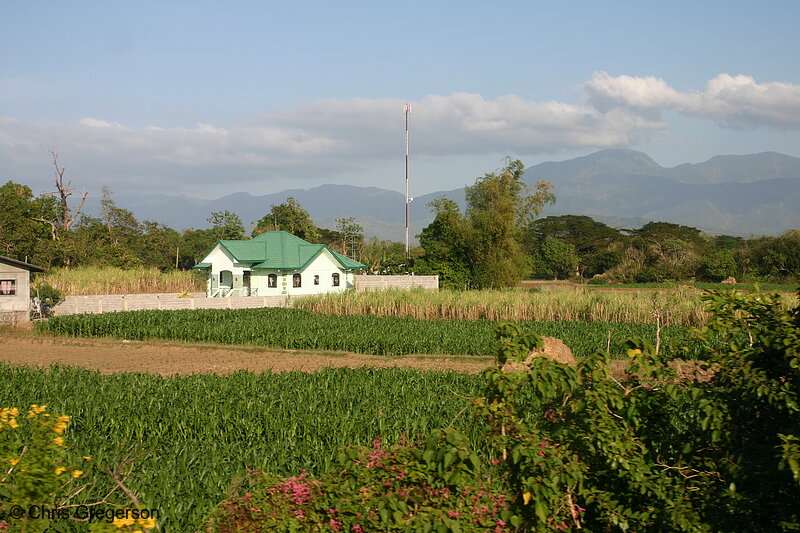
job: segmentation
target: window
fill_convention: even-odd
[[[314,285],[319,285],[319,275],[314,275]]]
[[[296,288],[300,288],[301,286],[301,274],[297,273],[293,274],[293,287]]]
[[[338,287],[340,284],[340,274],[338,273],[333,273],[332,276],[332,284],[334,287]]]
[[[16,280],[0,280],[0,296],[14,296],[16,293]]]
[[[268,275],[268,288],[277,288],[277,275],[273,273]]]

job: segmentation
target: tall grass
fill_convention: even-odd
[[[166,293],[188,291],[205,291],[205,274],[189,271],[171,271],[163,272],[155,268],[140,268],[128,270],[114,267],[104,267],[84,266],[75,268],[55,268],[38,275],[33,284],[46,283],[61,291],[65,295],[141,294],[146,293]]]
[[[657,313],[663,323],[696,326],[706,323],[707,317],[699,292],[683,290],[669,291],[602,292],[577,288],[573,289],[545,289],[534,291],[520,289],[489,291],[462,291],[442,290],[437,292],[416,290],[412,291],[393,290],[331,294],[299,298],[293,302],[294,307],[319,313],[348,315],[403,316],[425,319],[479,320],[570,321],[628,323],[655,323]]]

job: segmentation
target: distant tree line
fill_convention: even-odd
[[[369,272],[387,274],[438,274],[442,288],[496,288],[513,286],[525,278],[558,279],[577,278],[595,282],[653,282],[695,280],[718,282],[734,276],[738,281],[797,281],[800,277],[800,230],[790,230],[778,237],[743,238],[730,236],[708,236],[697,228],[653,221],[638,229],[612,228],[587,216],[567,215],[536,218],[545,206],[555,202],[551,184],[541,181],[531,188],[523,182],[524,166],[521,161],[508,159],[505,167],[482,177],[466,189],[466,208],[463,212],[454,201],[440,197],[429,204],[436,217],[418,236],[421,245],[412,249],[407,259],[403,243],[364,238],[364,228],[351,217],[338,218],[335,229],[318,228],[294,197],[271,207],[248,233],[253,237],[270,230],[284,230],[310,242],[327,244],[335,251],[364,263]],[[47,267],[57,266],[104,265],[128,268],[190,269],[217,240],[249,238],[240,216],[228,211],[212,212],[208,220],[210,228],[179,231],[154,221],[138,221],[132,212],[117,205],[110,189],[103,187],[99,218],[81,212],[86,193],[75,208],[68,201],[73,191],[54,155],[57,192],[35,196],[28,186],[10,182],[0,187],[0,253]]]
[[[211,227],[207,229],[187,229],[179,231],[154,221],[139,221],[132,212],[117,205],[109,188],[103,187],[100,217],[87,215],[52,193],[35,196],[29,186],[8,182],[0,188],[0,254],[47,267],[112,266],[124,268],[155,267],[162,270],[177,269],[187,270],[195,265],[217,240],[248,238],[241,217],[229,211],[212,212],[208,220]],[[252,236],[271,230],[285,230],[309,241],[327,244],[336,251],[357,259],[375,254],[376,242],[365,243],[362,229],[351,216],[338,219],[335,230],[315,227],[308,214],[293,198],[289,197],[286,203],[271,206],[271,210],[254,225]]]

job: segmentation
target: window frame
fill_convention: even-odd
[[[340,285],[340,273],[336,272],[332,274],[332,286],[335,287],[339,287]]]
[[[17,279],[0,279],[0,297],[13,297],[17,295]],[[3,284],[9,284],[9,292],[4,292]]]
[[[293,288],[302,288],[302,275],[299,273],[294,273],[292,278]]]
[[[277,280],[278,278],[277,274],[273,273],[269,273],[267,277],[267,288],[277,288],[278,284]]]

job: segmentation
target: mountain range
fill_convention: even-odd
[[[685,163],[672,168],[662,167],[644,153],[628,149],[610,149],[560,162],[546,162],[527,168],[524,179],[530,186],[541,180],[552,182],[557,200],[555,204],[546,208],[542,216],[566,214],[586,215],[615,227],[636,228],[650,221],[662,221],[697,227],[708,233],[746,236],[779,234],[790,228],[800,228],[800,158],[769,152],[747,155],[720,155],[698,164]],[[320,227],[334,228],[336,217],[353,216],[364,227],[366,235],[397,241],[404,240],[404,195],[395,191],[373,187],[328,184],[308,189],[294,189],[258,196],[242,192],[212,200],[156,195],[128,196],[117,201],[120,206],[133,211],[139,220],[155,220],[177,229],[208,227],[207,219],[213,211],[228,210],[238,214],[247,225],[257,220],[269,211],[271,205],[283,203],[290,196],[294,197]],[[410,206],[411,236],[416,235],[434,219],[426,204],[435,198],[445,196],[465,207],[465,190],[461,189],[437,192],[416,197]],[[98,209],[88,205],[90,212]]]

